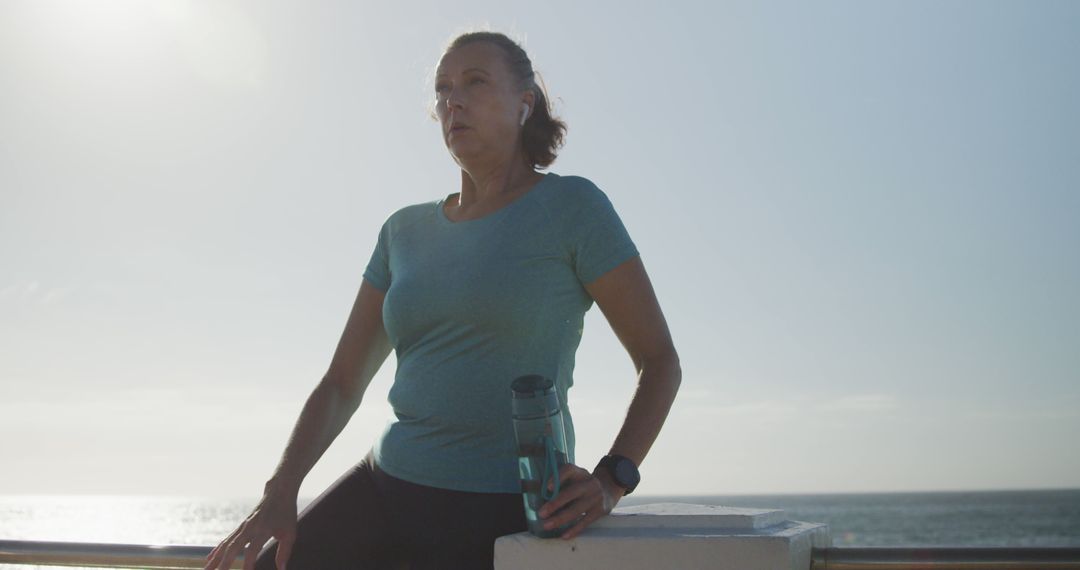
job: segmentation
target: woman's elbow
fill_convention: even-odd
[[[651,382],[657,380],[667,382],[673,389],[677,390],[681,383],[682,373],[680,360],[675,348],[671,346],[663,350],[658,351],[638,359],[639,374],[642,379],[649,378]]]

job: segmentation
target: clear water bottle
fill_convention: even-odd
[[[578,521],[573,521],[561,527],[549,530],[543,528],[544,520],[540,518],[538,512],[544,504],[554,498],[560,491],[559,472],[561,467],[568,462],[566,437],[561,411],[553,380],[537,375],[517,377],[512,383],[513,401],[513,419],[518,451],[518,463],[528,530],[537,537],[548,538],[559,536]]]

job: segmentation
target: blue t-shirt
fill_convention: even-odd
[[[554,379],[566,428],[570,461],[574,461],[574,430],[567,399],[585,315],[594,302],[583,286],[639,253],[606,195],[586,178],[548,173],[530,190],[506,206],[479,219],[452,222],[444,215],[444,200],[409,206],[395,212],[384,223],[364,278],[386,293],[383,309],[384,326],[397,357],[397,371],[388,398],[395,415],[374,447],[376,464],[392,476],[422,485],[473,492],[511,493],[520,491],[511,408],[511,382],[525,374],[538,374]]]

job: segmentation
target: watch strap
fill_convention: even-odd
[[[604,456],[597,465],[597,470],[603,469],[608,473],[615,484],[624,489],[624,496],[632,493],[640,481],[640,474],[638,474],[638,482],[628,483],[619,479],[617,472],[617,465],[622,461],[629,463],[637,472],[637,466],[632,460],[624,456],[611,454]]]

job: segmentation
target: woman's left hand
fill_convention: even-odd
[[[575,538],[588,526],[597,520],[608,515],[624,494],[624,489],[615,484],[605,473],[594,475],[588,471],[574,464],[565,464],[560,470],[560,493],[540,509],[539,516],[545,520],[544,528],[550,530],[577,520],[576,524],[561,535],[562,539],[569,540]]]

